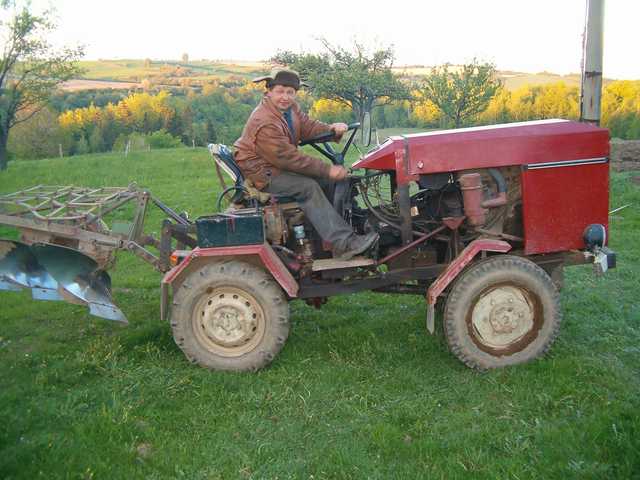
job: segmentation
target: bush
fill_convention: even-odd
[[[127,145],[129,145],[129,151],[138,151],[147,150],[149,147],[149,143],[148,138],[146,135],[134,132],[128,135],[126,134],[120,134],[116,139],[113,145],[112,150],[113,151],[123,152],[127,150]]]
[[[173,148],[177,147],[182,146],[182,142],[179,138],[175,137],[163,129],[151,133],[147,136],[147,140],[149,145],[152,149]]]
[[[73,142],[71,136],[66,135],[62,128],[58,125],[57,115],[53,112],[45,108],[24,122],[18,124],[11,130],[8,148],[15,158],[22,159],[35,159],[58,156],[60,147],[66,155],[71,149]]]
[[[74,152],[75,154],[80,155],[86,154],[90,153],[90,148],[89,144],[84,136],[81,136],[79,140],[76,142]]]

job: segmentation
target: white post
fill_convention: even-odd
[[[59,157],[62,158],[63,158],[63,153],[62,146],[63,145],[59,144]]]

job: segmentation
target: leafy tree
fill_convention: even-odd
[[[364,111],[370,111],[376,106],[389,104],[395,100],[406,99],[410,97],[408,88],[391,70],[395,56],[392,46],[370,53],[360,44],[355,42],[351,50],[331,45],[328,40],[322,40],[326,52],[319,54],[296,54],[289,51],[280,51],[270,60],[275,63],[288,66],[298,71],[304,80],[310,83],[312,92],[316,97],[335,100],[352,108],[356,118],[362,118]]]
[[[179,138],[174,137],[165,130],[162,129],[149,134],[147,138],[149,146],[154,149],[169,148],[173,148],[181,146],[182,144]]]
[[[424,98],[422,92],[418,91],[413,93],[416,101],[412,114],[412,118],[416,123],[417,126],[422,127],[435,127],[439,126],[442,118],[442,112],[435,106],[433,102],[428,99]]]
[[[45,36],[56,27],[51,21],[49,12],[38,15],[31,12],[29,5],[18,7],[10,0],[2,0],[0,8],[13,10],[9,19],[0,21],[0,30],[5,41],[0,62],[0,171],[7,168],[7,146],[10,130],[17,124],[27,121],[44,107],[46,101],[59,84],[77,75],[79,71],[76,61],[82,56],[84,50],[80,47],[56,50],[49,44]]]
[[[488,124],[505,123],[510,122],[512,118],[509,106],[511,99],[511,92],[505,88],[501,88],[498,92],[491,100],[486,108],[479,116],[479,122],[482,124]]]
[[[8,149],[16,158],[33,160],[35,159],[58,156],[61,145],[63,153],[68,153],[72,145],[73,141],[70,136],[66,136],[58,121],[57,114],[49,109],[44,108],[24,122],[17,124],[12,131],[8,145]]]
[[[75,154],[81,155],[85,154],[90,153],[90,147],[84,135],[82,135],[75,145]]]
[[[350,121],[352,113],[351,109],[342,103],[335,100],[319,99],[313,103],[313,105],[309,112],[310,116],[326,123],[342,122],[346,122]]]
[[[105,143],[102,134],[101,130],[97,124],[93,129],[93,130],[89,137],[88,141],[90,150],[93,153],[101,152],[105,150]]]
[[[494,95],[501,89],[501,81],[497,78],[495,65],[488,63],[481,63],[475,58],[471,63],[463,65],[458,69],[452,69],[450,64],[446,64],[440,67],[434,67],[429,75],[424,78],[422,86],[422,91],[424,98],[428,99],[436,106],[456,129],[464,123],[485,109]]]

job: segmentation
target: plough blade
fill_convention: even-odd
[[[91,314],[106,319],[128,323],[127,319],[117,306],[113,303],[110,292],[111,281],[107,273],[98,269],[97,264],[94,260],[75,250],[63,247],[50,245],[35,245],[31,247],[38,261],[58,282],[58,290],[67,300],[73,303],[79,302],[88,305]]]
[[[110,292],[111,283],[109,275],[98,268],[97,264],[94,260],[75,250],[55,245],[39,244],[30,246],[14,241],[0,240],[0,290],[18,290],[22,288],[31,288],[33,298],[40,300],[61,300],[76,304],[88,306],[91,314],[105,319],[128,323],[123,313],[113,302]]]
[[[31,288],[33,298],[39,300],[61,300],[63,299],[57,291],[58,285],[55,279],[39,264],[30,247],[19,242],[0,240],[0,290],[5,290],[16,291],[22,288]]]

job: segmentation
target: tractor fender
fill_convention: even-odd
[[[435,305],[438,297],[446,288],[458,275],[475,257],[480,251],[485,251],[505,253],[511,250],[511,245],[505,241],[490,239],[476,239],[467,245],[460,253],[437,278],[429,287],[427,291],[427,329],[432,335],[435,330]]]
[[[205,248],[197,247],[187,253],[180,263],[166,273],[161,282],[161,316],[162,320],[168,319],[169,307],[169,294],[171,286],[175,290],[190,273],[213,261],[219,261],[227,259],[239,259],[261,267],[270,273],[290,298],[295,298],[298,294],[299,286],[297,282],[269,244],[264,244]]]

